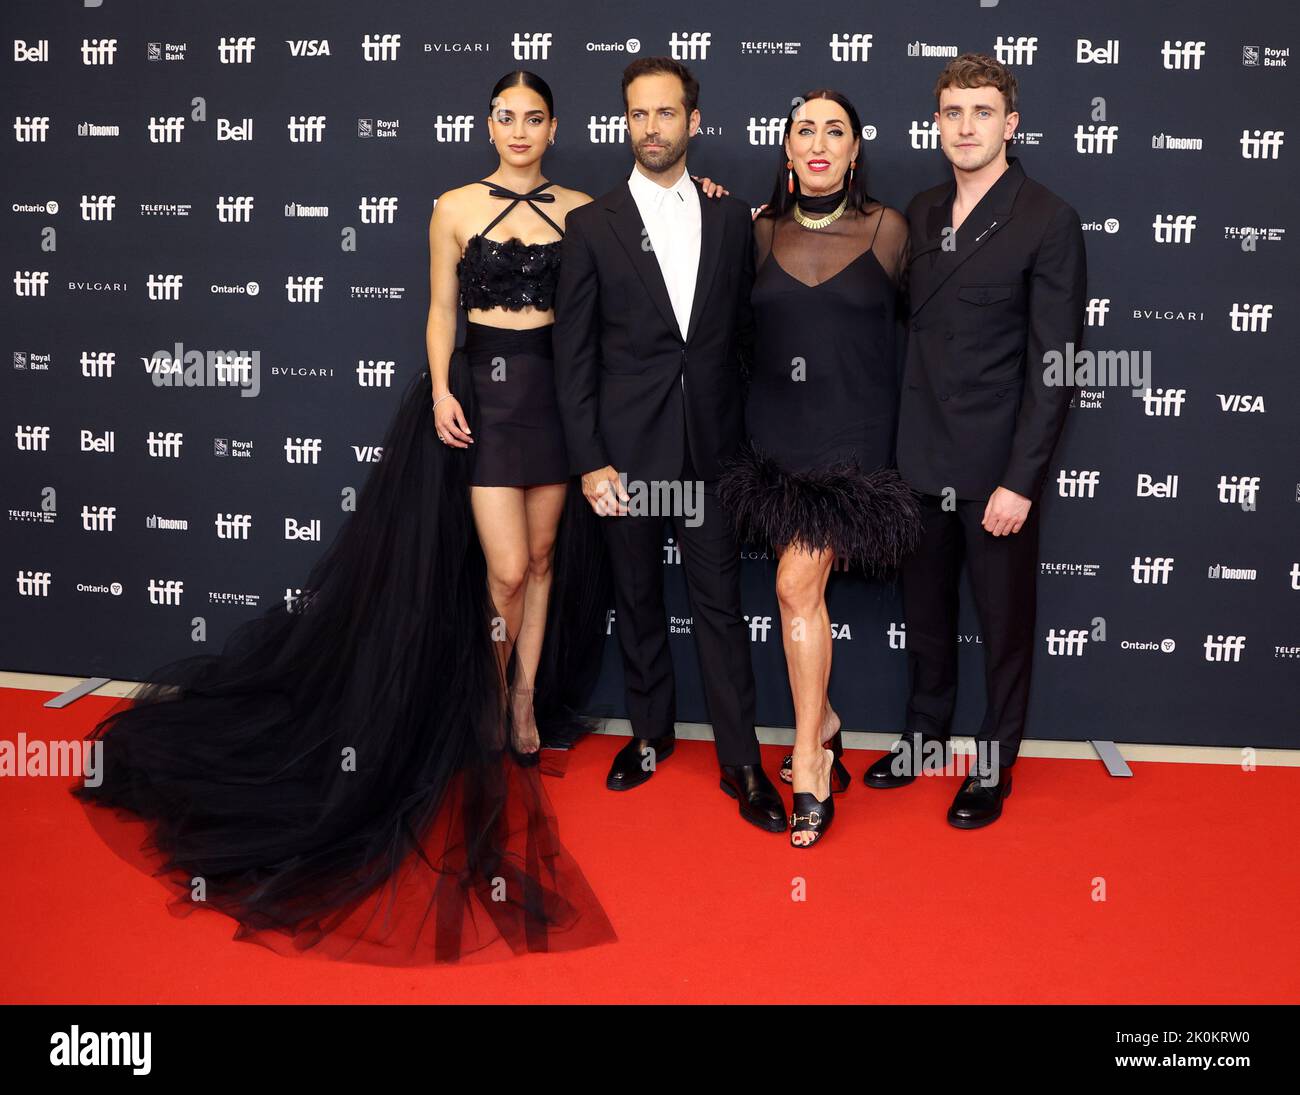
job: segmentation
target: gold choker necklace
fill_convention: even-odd
[[[793,208],[793,217],[801,225],[810,229],[819,229],[827,226],[840,218],[846,209],[849,196],[847,190],[844,197],[834,210],[818,218],[810,218],[801,211],[798,205],[797,198]]]

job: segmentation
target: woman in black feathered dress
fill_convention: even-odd
[[[832,644],[824,587],[837,558],[852,568],[879,574],[894,568],[915,544],[920,516],[913,494],[892,466],[897,403],[896,328],[900,280],[907,260],[908,227],[903,215],[868,196],[859,154],[860,122],[850,102],[834,91],[816,91],[800,99],[788,129],[775,193],[754,222],[756,278],[752,294],[755,334],[746,408],[748,441],[719,484],[719,497],[732,513],[743,540],[771,545],[779,554],[776,582],[795,715],[796,743],[780,774],[794,789],[791,843],[806,848],[825,832],[833,813],[832,792],[846,789],[849,777],[841,762],[840,722],[828,699]]]

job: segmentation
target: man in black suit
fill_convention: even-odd
[[[567,216],[553,334],[557,392],[573,472],[582,474],[584,494],[602,517],[614,578],[616,628],[623,656],[628,709],[634,737],[613,759],[606,786],[621,791],[644,783],[673,751],[676,697],[663,594],[663,508],[637,513],[628,488],[673,484],[697,500],[694,514],[677,505],[673,513],[724,791],[739,800],[741,817],[769,831],[785,831],[785,806],[761,766],[754,725],[755,697],[747,626],[741,614],[739,545],[727,513],[717,505],[714,487],[724,461],[741,444],[743,427],[740,358],[753,338],[749,296],[754,274],[750,210],[737,199],[703,200],[685,168],[686,144],[699,125],[698,83],[685,66],[668,58],[644,58],[631,63],[623,75],[623,96],[635,165],[626,183]]]
[[[1086,302],[1085,252],[1079,217],[1070,206],[1034,180],[1005,152],[1019,121],[1016,79],[1001,63],[986,55],[966,54],[948,63],[935,87],[940,143],[953,168],[953,181],[916,195],[906,212],[911,227],[908,287],[910,318],[898,432],[898,466],[903,477],[922,495],[923,529],[920,545],[903,567],[903,595],[911,689],[901,741],[866,772],[869,787],[901,787],[945,755],[955,701],[957,678],[958,576],[964,554],[983,635],[987,707],[976,741],[978,763],[957,792],[947,818],[958,828],[978,828],[999,818],[1025,726],[1034,640],[1040,495],[1074,389],[1051,373],[1049,363],[1080,345]]]

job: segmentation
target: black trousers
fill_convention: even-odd
[[[938,497],[926,495],[921,498],[923,529],[917,549],[902,565],[902,583],[910,684],[905,736],[946,741],[950,734],[957,687],[958,584],[963,557],[967,563],[983,640],[987,705],[976,741],[996,742],[998,761],[1003,768],[1014,765],[1024,732],[1034,650],[1040,503],[1034,502],[1020,532],[996,538],[980,527],[986,500],[958,500],[945,512]]]
[[[671,516],[683,566],[693,622],[692,628],[720,765],[759,764],[760,756],[755,729],[755,693],[748,628],[741,612],[739,546],[730,517],[716,501],[714,481],[708,481],[696,498],[698,524],[688,525],[686,513]],[[602,518],[614,582],[616,631],[622,652],[628,710],[634,736],[654,739],[670,732],[676,719],[676,695],[663,592],[665,516],[629,515]],[[697,479],[688,454],[682,474],[684,482]]]

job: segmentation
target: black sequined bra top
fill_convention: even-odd
[[[559,267],[561,240],[527,245],[516,236],[504,241],[488,239],[486,234],[521,201],[525,201],[563,237],[563,230],[534,203],[555,201],[555,195],[541,192],[554,184],[547,181],[525,194],[520,194],[485,180],[477,180],[490,188],[491,196],[510,199],[510,204],[483,230],[469,239],[464,252],[457,265],[461,306],[468,309],[489,309],[495,307],[518,310],[531,306],[541,310],[552,308]]]

